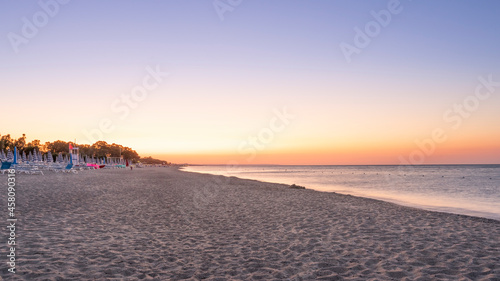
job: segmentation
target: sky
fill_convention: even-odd
[[[152,156],[176,163],[219,164],[465,164],[500,163],[500,3],[496,1],[358,1],[302,0],[112,1],[43,0],[39,1],[0,1],[0,77],[1,113],[0,134],[10,134],[16,138],[25,133],[28,139],[76,141],[85,145],[100,140],[132,147],[142,156]]]

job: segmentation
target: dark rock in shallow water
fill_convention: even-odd
[[[300,189],[305,189],[305,187],[296,185],[295,184],[291,184],[293,185],[289,186],[289,188]]]

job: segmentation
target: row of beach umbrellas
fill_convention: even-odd
[[[50,150],[47,154],[43,154],[39,151],[31,151],[27,154],[23,151],[21,155],[16,148],[15,152],[8,150],[6,154],[4,151],[0,151],[0,161],[5,162],[14,162],[14,153],[16,153],[16,157],[17,161],[25,163],[34,163],[38,162],[47,163],[53,163],[53,156]],[[103,165],[104,164],[125,164],[125,160],[121,159],[112,159],[114,158],[107,159],[103,157],[102,158],[98,158],[80,155],[79,160],[80,164],[87,164],[87,163]],[[56,157],[55,163],[68,163],[71,161],[69,155],[64,155],[64,157],[60,151]]]

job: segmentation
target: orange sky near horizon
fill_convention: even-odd
[[[424,164],[500,164],[500,122],[493,122],[497,114],[495,104],[499,102],[499,98],[491,99],[490,103],[484,104],[482,110],[475,112],[456,127],[457,123],[444,121],[436,108],[432,114],[418,118],[418,114],[409,112],[402,114],[399,107],[383,109],[388,115],[372,114],[381,110],[366,111],[367,116],[341,109],[330,113],[319,105],[315,109],[323,115],[313,114],[314,110],[303,110],[309,106],[304,102],[301,107],[297,104],[284,108],[276,107],[255,112],[257,116],[252,118],[243,106],[240,110],[240,114],[232,113],[235,118],[229,118],[224,114],[202,112],[204,119],[193,116],[182,118],[157,119],[141,115],[127,123],[114,122],[115,131],[109,134],[102,134],[104,140],[109,143],[116,143],[133,148],[143,157],[151,156],[175,163],[208,164],[226,164],[230,162],[236,162],[242,165],[269,164],[298,165],[313,165]],[[20,137],[22,133],[26,133],[28,140],[39,139],[43,142],[59,140],[74,141],[76,136],[77,143],[89,144],[78,131],[81,120],[75,120],[76,127],[63,131],[56,127],[51,128],[40,126],[30,128],[13,126],[10,131],[2,131],[1,134],[11,133],[14,138]],[[440,139],[430,141],[434,130],[441,130]],[[289,120],[280,119],[284,112],[294,117]],[[363,108],[363,106],[354,105],[350,108]]]
[[[304,149],[303,151],[297,150],[273,152],[257,152],[253,158],[251,154],[154,154],[151,156],[167,160],[175,163],[233,165],[274,165],[389,165],[405,165],[410,164],[414,165],[425,164],[500,164],[500,145],[497,141],[497,144],[473,145],[469,143],[465,144],[453,144],[446,146],[443,144],[437,144],[433,153],[427,153],[416,145],[409,145],[405,147],[352,148],[351,150],[312,150]]]
[[[281,131],[272,133],[269,143],[262,142],[258,135],[270,127],[266,120],[272,120],[275,115],[265,115],[260,129],[248,130],[248,134],[242,133],[237,135],[229,134],[222,138],[215,137],[209,134],[203,137],[201,132],[191,132],[192,136],[186,131],[181,130],[178,136],[162,136],[159,132],[156,138],[150,135],[130,137],[121,133],[109,134],[103,139],[109,143],[118,143],[136,150],[143,157],[151,156],[174,163],[213,164],[225,165],[229,163],[237,163],[241,165],[275,164],[288,165],[387,165],[410,164],[500,164],[500,125],[485,124],[484,119],[491,115],[479,115],[466,121],[456,130],[442,122],[437,126],[405,127],[391,132],[392,128],[378,134],[368,130],[342,130],[341,126],[336,127],[337,132],[342,132],[341,136],[337,136],[329,131],[321,133],[311,128],[307,128],[307,124],[320,120],[310,120],[303,127],[297,114],[293,122]],[[26,130],[17,128],[20,132],[13,132],[12,137],[16,138],[21,136],[21,130],[25,131],[29,142],[35,136],[40,136],[42,143],[48,140],[53,141],[57,140],[36,130]],[[443,137],[437,141],[431,140],[432,132],[438,128],[442,129]],[[62,140],[73,141],[71,131],[59,134]],[[257,142],[251,144],[251,137]],[[78,139],[76,143],[85,143]],[[186,141],[187,137],[192,141]]]

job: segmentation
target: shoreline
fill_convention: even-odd
[[[364,193],[357,190],[321,190],[321,188],[311,188],[306,185],[307,189],[321,192],[334,193],[378,200],[395,204],[402,206],[424,210],[445,213],[462,215],[497,220],[495,221],[500,221],[500,213],[477,210],[469,208],[446,206],[428,205],[425,204],[412,202],[401,198],[393,198],[389,196],[364,194]],[[496,164],[479,164],[475,165],[420,165],[423,166],[496,166],[500,166]],[[252,180],[287,185],[287,184],[265,179],[262,180],[249,178],[245,178],[241,177],[241,179]],[[203,171],[185,171],[186,166],[178,168],[182,171],[213,175],[218,175]],[[327,165],[331,166],[384,166],[391,167],[395,165]],[[195,165],[198,166],[215,166],[219,167],[222,165]],[[287,166],[285,165],[269,165],[272,166]],[[262,165],[248,165],[251,166],[255,166],[259,167]],[[312,165],[305,165],[308,167]]]
[[[3,266],[1,273],[3,277],[15,280],[54,279],[91,280],[115,279],[134,280],[186,280],[190,279],[227,280],[237,279],[294,280],[404,279],[465,279],[486,280],[500,277],[500,222],[490,219],[422,210],[373,199],[312,190],[291,189],[286,185],[183,171],[172,167],[125,170],[108,170],[84,171],[76,175],[48,174],[44,176],[21,175],[17,176],[18,224],[17,274],[12,277]],[[6,241],[5,232],[0,237]],[[2,196],[0,204],[6,203]]]
[[[416,204],[412,205],[406,202],[388,198],[378,197],[380,198],[364,196],[360,194],[351,194],[335,191],[323,191],[305,187],[304,191],[305,190],[322,193],[341,195],[346,196],[350,196],[362,199],[373,200],[383,203],[387,203],[402,207],[419,210],[431,212],[440,213],[448,215],[454,215],[467,217],[484,220],[490,220],[495,222],[500,223],[500,218],[486,217],[477,215],[449,212],[445,210],[439,210],[440,207],[434,207],[430,206],[427,208],[423,208]],[[176,167],[176,169],[182,172],[215,176],[221,176],[227,178],[234,178],[239,180],[250,181],[254,181],[258,183],[267,184],[273,184],[281,186],[285,188],[290,188],[288,184],[276,182],[264,181],[255,179],[236,177],[238,176],[231,176],[219,175],[201,172],[189,171],[182,170],[183,167]],[[442,207],[440,208],[446,209],[450,207]],[[468,211],[468,209],[462,209]],[[493,215],[495,214],[489,213]]]

